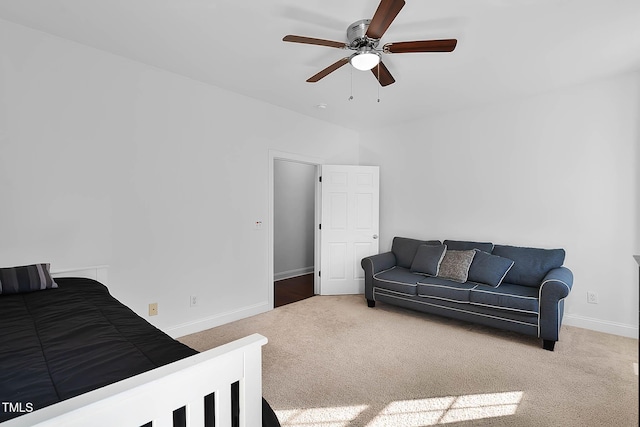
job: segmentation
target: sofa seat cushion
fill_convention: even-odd
[[[503,310],[532,314],[537,314],[539,310],[539,290],[536,288],[506,283],[503,283],[499,288],[495,288],[488,286],[479,285],[470,291],[469,299],[471,304]]]
[[[373,275],[373,286],[409,295],[415,296],[416,294],[417,283],[420,278],[425,277],[411,272],[409,269],[401,267],[395,266],[390,269],[378,273]]]
[[[420,279],[417,285],[417,292],[418,296],[465,303],[469,303],[470,297],[470,291],[478,285],[470,283],[461,283],[437,277],[425,277]]]

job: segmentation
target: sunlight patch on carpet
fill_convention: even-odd
[[[344,427],[349,426],[354,419],[363,411],[369,407],[366,405],[358,405],[354,406],[348,406],[304,409],[282,410],[275,410],[278,418],[282,425],[288,427]]]
[[[429,426],[514,415],[523,396],[524,392],[510,392],[441,397],[396,401],[387,404],[365,427],[412,427]],[[283,410],[275,410],[282,427],[347,427],[367,409],[369,405],[345,406]]]
[[[497,393],[442,397],[416,400],[395,401],[386,406],[366,427],[396,426],[411,427],[425,426],[506,416],[515,414],[524,392],[506,392],[504,393]]]

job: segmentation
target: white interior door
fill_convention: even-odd
[[[322,165],[321,170],[322,181],[321,186],[321,218],[320,241],[321,250],[320,269],[320,295],[326,295],[364,293],[364,273],[360,264],[363,257],[378,253],[379,213],[379,166],[369,166]]]

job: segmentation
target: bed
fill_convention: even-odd
[[[29,426],[214,426],[279,426],[277,418],[261,392],[261,349],[268,339],[256,334],[214,349],[200,353],[173,339],[147,322],[113,297],[103,283],[88,277],[49,277],[47,264],[19,267],[30,271],[0,269],[0,413],[2,427]],[[17,282],[31,282],[30,288],[18,289]]]

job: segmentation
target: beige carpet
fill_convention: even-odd
[[[638,362],[638,340],[564,326],[554,352],[544,351],[538,339],[407,310],[379,303],[376,308],[367,308],[363,295],[319,296],[281,307],[266,313],[182,338],[182,342],[201,351],[256,332],[268,337],[269,342],[263,349],[263,394],[272,406],[285,427],[397,426],[401,427],[438,425],[463,426],[638,426],[638,380],[633,364]]]

